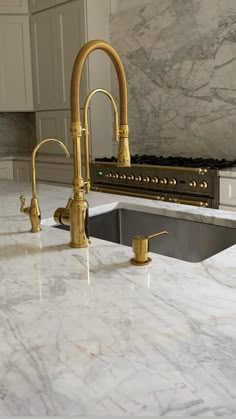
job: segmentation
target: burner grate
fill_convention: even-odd
[[[154,155],[136,155],[131,156],[131,164],[155,165],[162,166],[185,167],[194,168],[198,168],[202,167],[212,169],[223,169],[231,167],[236,166],[236,160],[229,161],[224,159],[216,159],[210,158],[206,159],[202,158],[197,158],[175,157],[171,156],[167,157],[160,156],[158,157]],[[117,158],[113,156],[112,157],[96,158],[95,161],[100,162],[98,161],[105,162],[116,162]]]

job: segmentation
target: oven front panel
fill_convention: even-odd
[[[151,199],[156,199],[173,202],[178,202],[195,205],[208,206],[214,208],[218,208],[218,191],[219,185],[218,171],[201,168],[190,168],[158,166],[142,165],[133,165],[127,168],[118,168],[115,163],[93,162],[91,164],[92,190],[100,190],[116,193],[124,193],[135,196],[145,196],[150,195]]]

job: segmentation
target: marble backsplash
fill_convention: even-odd
[[[33,113],[15,112],[5,112],[0,114],[0,154],[11,155],[31,152],[34,147],[36,143],[36,137],[35,114]]]
[[[236,159],[236,0],[154,0],[141,6],[125,10],[111,16],[110,29],[111,43],[120,55],[126,71],[128,86],[128,104],[131,152],[148,154],[223,158]],[[115,72],[112,70],[112,88],[114,96],[118,98],[118,90]]]

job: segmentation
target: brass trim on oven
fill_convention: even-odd
[[[135,167],[150,168],[161,169],[176,170],[187,171],[196,172],[199,174],[205,174],[209,171],[208,170],[207,168],[197,167],[199,168],[176,166],[166,166],[158,165],[140,164],[132,164],[132,168]],[[91,164],[94,165],[110,165],[116,167],[116,163],[115,162],[95,161],[91,161]]]
[[[105,192],[131,196],[144,198],[174,203],[180,204],[193,205],[203,207],[209,207],[209,203],[207,201],[199,200],[195,200],[180,198],[174,198],[166,197],[161,195],[145,194],[127,191],[126,191],[122,189],[115,188],[117,189],[106,187],[94,187],[93,185],[92,190],[98,192]]]
[[[208,202],[194,200],[178,198],[168,198],[168,201],[173,203],[177,203],[191,205],[195,205],[193,204],[203,207],[207,207],[209,206]]]

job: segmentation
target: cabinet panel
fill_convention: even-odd
[[[11,160],[7,161],[0,161],[0,178],[3,179],[8,179],[12,180],[13,178],[13,161]]]
[[[236,211],[236,207],[224,206],[226,205],[220,205],[219,208],[220,210],[231,211],[235,212]]]
[[[224,205],[235,206],[236,208],[236,178],[220,178],[220,205]]]
[[[50,183],[61,184],[67,184],[71,185],[73,177],[73,165],[66,165],[54,163],[38,162],[37,165],[37,174],[36,172],[37,181],[41,181]]]
[[[57,109],[59,106],[59,88],[60,84],[58,60],[58,52],[56,26],[56,18],[53,10],[43,12],[32,17],[32,29],[33,63],[34,76],[35,106],[35,110],[42,110]]]
[[[55,5],[55,0],[30,0],[29,7],[30,5],[30,12],[33,13],[46,9]]]
[[[57,139],[64,142],[61,136],[61,122],[58,116],[58,112],[54,111],[49,112],[42,112],[36,113],[36,123],[37,141],[38,143],[44,139],[48,138],[52,138]],[[55,154],[63,154],[63,150],[57,145],[53,143],[49,143],[42,146],[39,151],[40,154],[46,154],[50,153]]]
[[[28,1],[26,0],[0,0],[0,14],[3,13],[13,14],[16,13],[28,13]]]
[[[58,36],[58,40],[60,44],[59,67],[61,70],[62,83],[58,86],[61,88],[60,93],[62,109],[70,109],[70,85],[72,72],[74,63],[79,50],[85,42],[85,22],[84,1],[76,1],[57,8],[55,11],[57,15],[57,22],[58,26],[57,30]],[[83,104],[85,99],[85,95],[87,91],[87,62],[84,68],[81,84],[81,96],[80,98]]]
[[[30,161],[14,161],[13,166],[14,176],[14,180],[19,181],[24,181],[26,182],[30,181],[31,177]]]
[[[0,16],[0,54],[1,58],[0,63],[0,111],[22,111],[33,110],[32,79],[30,52],[29,25],[28,16]]]
[[[68,2],[69,1],[71,0],[55,0],[55,4],[57,5]]]
[[[32,43],[35,97],[35,109],[40,111],[70,109],[70,84],[73,65],[78,51],[85,42],[84,1],[79,0],[47,10],[32,16],[31,31],[32,29]],[[86,67],[83,72],[82,87],[82,100],[84,100],[87,89],[87,72]]]

